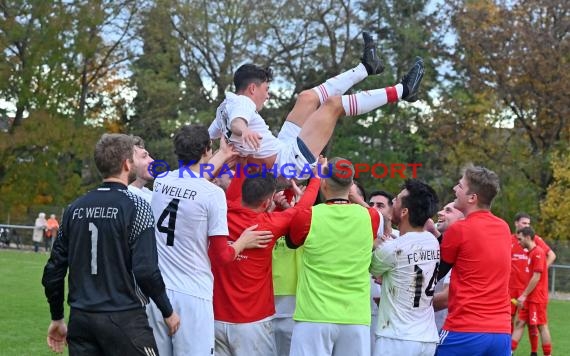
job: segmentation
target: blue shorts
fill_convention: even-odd
[[[435,356],[511,356],[511,335],[506,333],[484,333],[462,332],[457,332],[442,330],[440,334],[440,343],[437,348]]]

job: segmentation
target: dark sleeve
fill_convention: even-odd
[[[44,269],[42,280],[42,284],[50,307],[50,311],[52,320],[60,320],[64,318],[64,303],[65,293],[64,288],[68,265],[68,239],[65,232],[64,224],[67,220],[67,210],[62,220],[62,225],[58,232],[57,237],[53,245],[51,255]]]
[[[452,267],[453,265],[441,259],[440,262],[438,272],[437,282],[444,278]]]
[[[135,205],[135,213],[134,220],[129,242],[132,259],[132,270],[136,281],[143,293],[151,298],[155,303],[165,319],[172,314],[173,310],[169,300],[166,294],[165,286],[158,265],[158,259],[155,234],[154,233],[154,221],[150,207],[147,202],[140,198]]]

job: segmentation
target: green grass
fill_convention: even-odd
[[[49,256],[44,253],[0,250],[0,354],[4,356],[31,356],[54,355],[46,346],[46,334],[50,319],[49,308],[41,284],[42,270]],[[567,336],[570,332],[570,324],[567,319],[570,314],[570,301],[554,301],[549,302],[549,323],[553,341],[553,352],[558,355],[570,355],[570,340]],[[517,355],[530,355],[528,336],[526,331],[519,345]],[[70,314],[66,305],[66,318]],[[539,354],[542,355],[542,351],[539,345]]]
[[[47,330],[50,320],[49,308],[41,283],[43,268],[48,258],[48,254],[19,251],[13,251],[0,250],[0,331],[0,350],[2,355],[55,355],[48,348],[46,342]],[[66,317],[69,312],[66,308]]]
[[[553,354],[560,355],[570,355],[570,339],[568,335],[570,331],[570,324],[567,319],[570,314],[570,301],[550,300],[548,307],[548,322],[552,340],[553,350]],[[526,327],[522,338],[515,354],[517,356],[526,356],[530,355],[530,344],[528,340],[528,331]],[[542,345],[539,338],[538,354],[542,355]]]

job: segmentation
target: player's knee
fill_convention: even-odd
[[[327,98],[323,105],[324,106],[333,111],[338,116],[340,116],[344,114],[344,109],[342,103],[341,97],[339,96],[332,96]]]
[[[314,105],[318,106],[319,104],[319,98],[315,91],[311,89],[307,89],[309,90],[304,90],[298,94],[296,101],[296,104],[307,106],[305,105]]]

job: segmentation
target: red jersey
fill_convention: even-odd
[[[511,272],[509,282],[509,286],[510,296],[517,299],[527,286],[529,278],[527,270],[528,262],[528,250],[521,248],[515,233],[512,235],[511,266]],[[537,246],[541,247],[546,255],[550,252],[550,248],[539,235],[535,235],[534,240]]]
[[[511,251],[510,229],[507,223],[486,210],[479,210],[468,215],[464,220],[460,220],[451,225],[445,233],[441,246],[441,260],[453,265],[449,292],[448,315],[443,329],[455,332],[511,333],[510,318],[510,300],[508,286],[511,265],[510,261]]]
[[[541,274],[540,280],[532,292],[528,295],[527,300],[528,302],[545,304],[548,303],[548,271],[546,261],[546,255],[543,249],[537,245],[528,253],[527,282],[528,286],[528,282],[535,272],[537,272]]]
[[[269,230],[274,234],[274,239],[267,247],[260,249],[248,249],[241,252],[233,262],[220,266],[212,263],[212,270],[214,277],[213,303],[215,320],[233,323],[245,323],[258,321],[275,314],[273,285],[272,278],[272,251],[276,240],[289,232],[290,222],[299,209],[304,209],[312,206],[317,196],[321,181],[317,178],[311,179],[307,188],[301,199],[295,207],[279,212],[257,212],[241,205],[241,192],[245,174],[236,174],[227,190],[229,241],[236,241],[244,230],[252,225],[259,224],[257,230]]]
[[[509,293],[512,298],[518,298],[528,283],[528,274],[526,271],[528,263],[528,253],[519,245],[516,233],[511,236],[511,272],[509,282]]]

